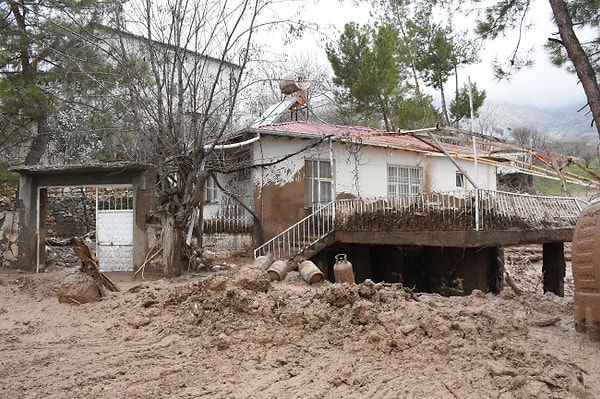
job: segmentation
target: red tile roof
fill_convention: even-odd
[[[361,135],[373,133],[378,131],[371,128],[359,126],[343,126],[320,123],[316,123],[300,121],[287,122],[260,126],[260,129],[277,131],[282,132],[299,133],[321,135],[327,135],[341,136],[347,134],[357,134]]]
[[[441,152],[436,149],[411,135],[394,132],[387,132],[380,130],[362,126],[344,126],[298,121],[273,124],[258,127],[262,131],[272,131],[275,135],[294,136],[309,136],[313,135],[317,136],[352,137],[360,137],[363,144],[375,146],[393,147],[410,151],[414,151]],[[452,145],[444,145],[448,150],[465,154],[469,153],[473,150],[467,147]]]

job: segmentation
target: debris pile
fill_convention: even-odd
[[[65,391],[74,397],[112,398],[116,396],[136,398],[207,397],[245,398],[250,397],[311,397],[328,398],[351,397],[470,398],[478,397],[519,398],[600,398],[600,347],[574,331],[572,297],[559,298],[530,284],[540,272],[539,263],[517,268],[516,261],[507,262],[507,268],[523,292],[518,296],[507,287],[498,296],[475,291],[470,295],[458,297],[414,293],[400,284],[365,282],[353,285],[324,282],[308,284],[296,270],[288,270],[285,279],[272,282],[267,272],[254,266],[251,259],[227,261],[228,268],[200,274],[194,273],[179,278],[147,281],[118,280],[122,292],[108,295],[101,301],[73,307],[57,303],[49,288],[65,278],[63,273],[19,274],[12,269],[0,274],[0,322],[2,326],[0,345],[2,382],[0,388],[5,397],[63,397]],[[520,253],[510,253],[511,259],[521,259]]]

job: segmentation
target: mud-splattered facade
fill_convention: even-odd
[[[473,161],[455,160],[456,166],[444,153],[429,150],[427,146],[415,139],[405,137],[395,141],[388,137],[376,137],[369,128],[354,128],[302,122],[290,122],[253,129],[248,133],[260,135],[260,139],[252,144],[252,162],[256,167],[252,171],[252,204],[262,223],[266,240],[272,237],[312,212],[313,204],[327,202],[333,199],[386,197],[395,194],[454,190],[473,187],[463,175],[469,175],[478,181],[481,188],[496,189],[496,167],[479,163],[477,172]]]

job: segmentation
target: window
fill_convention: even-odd
[[[206,181],[206,186],[205,184],[206,192],[205,201],[208,202],[216,202],[217,200],[217,195],[218,189],[215,182],[214,178],[211,176],[209,176]]]
[[[333,179],[331,163],[329,161],[311,160],[305,160],[305,207],[311,207],[316,203],[330,202],[332,198]]]
[[[236,151],[233,155],[235,156],[231,161],[241,168],[237,171],[236,176],[238,182],[249,182],[251,179],[251,169],[250,165],[252,164],[251,159],[252,159],[250,149],[246,149],[244,150]]]
[[[237,178],[238,182],[246,182],[250,181],[251,177],[251,169],[249,168],[244,168],[246,169],[241,169],[238,171],[237,172]]]
[[[394,165],[388,165],[388,195],[393,196],[405,194],[414,194],[422,192],[422,181],[423,171],[421,167],[414,167]]]
[[[462,172],[458,171],[456,173],[456,187],[460,187],[463,188],[465,187],[464,176]]]

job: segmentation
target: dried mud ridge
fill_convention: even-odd
[[[509,289],[496,296],[477,291],[466,297],[443,297],[432,294],[415,294],[398,284],[375,284],[369,281],[353,286],[325,282],[309,286],[293,271],[281,282],[271,282],[266,273],[252,268],[232,266],[230,270],[211,273],[207,276],[191,275],[178,279],[124,284],[122,293],[110,293],[103,301],[80,305],[58,303],[56,293],[64,276],[62,272],[34,275],[0,274],[0,294],[9,299],[0,308],[0,398],[62,398],[67,391],[70,397],[121,398],[246,398],[250,397],[273,398],[397,398],[600,398],[600,354],[598,346],[573,330],[572,299],[528,292],[518,297]]]
[[[463,231],[467,229],[475,229],[475,216],[473,210],[454,210],[450,209],[444,210],[420,206],[418,207],[409,207],[403,210],[378,210],[353,214],[348,216],[340,226],[339,230],[380,230],[389,231],[393,230],[412,231],[430,230],[435,231]],[[542,222],[525,220],[519,217],[485,213],[481,217],[481,223],[486,229],[491,230],[495,229],[500,230],[510,229],[533,230],[542,228],[550,228],[573,227],[569,220],[546,220]]]

